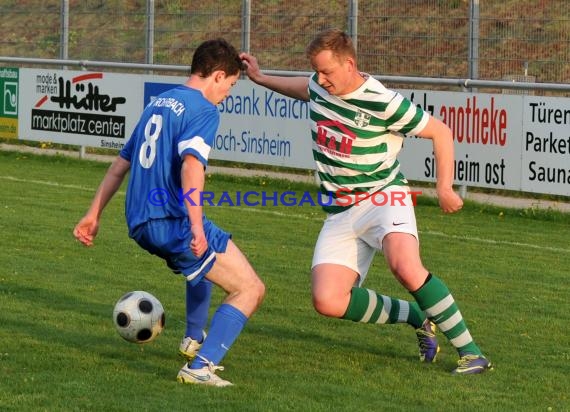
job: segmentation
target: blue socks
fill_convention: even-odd
[[[204,358],[216,365],[218,365],[241,332],[245,325],[248,319],[242,312],[233,306],[228,304],[222,304],[217,310],[212,319],[211,325],[206,339],[204,344],[198,353],[198,355],[193,361],[190,366],[191,369],[198,369],[206,365],[202,358]]]
[[[186,329],[185,336],[188,336],[197,341],[201,342],[203,338],[203,332],[207,325],[211,295],[213,284],[208,279],[204,279],[194,286],[191,285],[190,282],[186,282]]]

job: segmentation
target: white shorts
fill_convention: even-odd
[[[389,233],[395,232],[408,233],[418,238],[414,206],[415,198],[409,194],[409,188],[404,186],[391,186],[383,190],[383,197],[369,198],[341,213],[328,215],[321,230],[316,244],[312,264],[312,268],[319,264],[328,263],[343,265],[357,272],[361,276],[357,284],[361,285],[365,279],[376,250],[381,251],[383,238]],[[386,198],[388,202],[383,202]]]

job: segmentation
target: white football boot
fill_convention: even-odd
[[[198,369],[190,369],[188,362],[182,367],[177,376],[177,381],[181,383],[190,384],[199,384],[219,387],[232,386],[232,383],[217,376],[216,371],[225,369],[221,366],[217,366],[203,358],[202,359],[208,364]]]
[[[198,341],[189,337],[184,337],[181,342],[179,348],[179,354],[185,358],[189,361],[193,360],[198,352],[207,336],[206,332],[203,332],[203,337],[202,342],[198,342]]]

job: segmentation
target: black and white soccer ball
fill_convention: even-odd
[[[113,320],[119,335],[127,341],[140,344],[147,343],[155,339],[162,331],[165,325],[165,315],[163,307],[159,300],[150,293],[143,291],[133,291],[127,293],[118,300],[114,308],[113,315]]]

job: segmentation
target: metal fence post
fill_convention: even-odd
[[[61,3],[60,20],[61,24],[60,37],[60,59],[64,60],[68,59],[69,33],[69,0],[62,0]]]
[[[146,5],[146,40],[145,38],[146,44],[145,62],[148,64],[153,64],[154,60],[154,32],[155,8],[155,4],[154,0],[147,0]]]
[[[469,62],[469,68],[468,77],[471,79],[478,79],[479,44],[479,39],[480,35],[479,30],[479,0],[470,0],[469,27],[469,40],[468,44]]]
[[[251,0],[243,0],[242,5],[242,9],[241,42],[241,50],[247,53],[250,53],[250,49],[251,45],[250,43],[251,35],[250,31],[251,25]]]
[[[479,0],[470,0],[469,17],[468,60],[468,79],[478,79],[479,48],[479,39],[480,35],[479,28]],[[468,185],[464,184],[459,187],[459,194],[462,198],[466,198]],[[475,92],[476,88],[463,89],[469,92]]]
[[[69,16],[70,12],[69,5],[69,0],[61,0],[60,15],[60,51],[59,56],[60,60],[69,60]],[[82,145],[79,148],[79,158],[84,160],[86,152],[86,146]],[[62,70],[66,70],[69,68],[65,65],[62,65]]]
[[[251,43],[251,0],[243,0],[242,3],[241,33],[241,50],[247,53],[250,53]],[[244,79],[247,77],[243,72],[240,78]]]
[[[358,0],[349,0],[348,23],[348,33],[351,37],[354,47],[356,51],[358,50],[357,46],[358,40]]]

